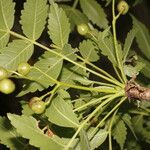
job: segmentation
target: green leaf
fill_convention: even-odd
[[[41,91],[42,90],[45,88],[48,88],[49,86],[53,86],[58,77],[61,72],[63,62],[63,58],[58,56],[54,54],[49,51],[50,52],[45,52],[34,65],[33,69],[32,67],[27,77],[28,77],[33,81],[31,82],[25,81],[23,90],[19,93],[19,97],[24,95],[28,93],[29,92],[34,92],[37,90]],[[74,60],[76,59],[76,55],[74,54],[75,50],[71,48],[72,47],[68,44],[65,44],[64,48],[61,50],[54,49],[54,51],[58,51],[57,52],[62,54],[71,59]]]
[[[34,113],[29,106],[29,104],[27,102],[23,101],[21,101],[22,113],[23,115],[30,116],[34,114]]]
[[[74,61],[76,61],[77,57],[75,53],[77,50],[72,48],[70,44],[65,44],[63,48],[59,53],[60,53],[70,59]]]
[[[136,139],[137,139],[136,135],[134,131],[133,125],[131,121],[131,116],[128,114],[124,114],[122,118],[122,119],[126,124],[129,128]]]
[[[87,17],[80,11],[79,10],[72,7],[66,5],[62,5],[62,7],[66,13],[67,17],[68,17],[71,24],[72,28],[76,25],[82,24],[83,23],[87,24],[89,21]]]
[[[124,65],[124,71],[127,76],[132,77],[135,75],[140,74],[138,73],[142,70],[141,69],[146,65],[141,62],[136,62],[138,63],[134,66],[130,65],[131,64],[127,65]]]
[[[140,142],[134,139],[130,139],[126,141],[126,144],[125,149],[130,150],[142,150],[140,144],[138,143]]]
[[[51,86],[56,82],[53,80],[57,79],[60,73],[62,67],[63,61],[64,60],[60,57],[55,55],[50,52],[45,52],[40,58],[38,62],[34,64],[34,65],[27,76],[28,77],[34,81],[36,81],[37,82],[33,82],[28,86],[30,86],[28,90],[30,90],[30,92],[35,92],[36,90],[40,90],[40,91],[44,89],[44,88],[48,88],[48,86]],[[56,49],[55,51],[57,51]]]
[[[97,43],[100,49],[102,54],[108,57],[109,60],[115,65],[117,65],[114,46],[112,35],[110,33],[109,28],[108,28],[102,32],[99,32],[98,38],[98,42]]]
[[[58,7],[58,5],[54,3],[52,3],[50,7],[50,11],[49,15],[48,26],[50,37],[55,45],[56,45],[62,49],[64,46],[68,41],[70,31],[70,27],[69,20],[66,15],[63,9]]]
[[[27,62],[31,56],[33,52],[33,44],[23,40],[14,40],[14,41],[8,44],[8,46],[0,50],[0,66],[4,66],[3,67],[14,71],[15,70],[17,69],[18,65],[22,62]]]
[[[108,21],[106,17],[106,15],[103,9],[100,4],[97,3],[96,0],[80,0],[80,4],[82,9],[84,13],[93,23],[97,25],[101,28],[105,28],[104,29],[108,27]]]
[[[127,131],[125,124],[122,120],[118,120],[118,122],[117,120],[112,131],[112,135],[117,142],[120,146],[121,150],[123,150],[123,149],[125,142],[127,133],[126,129]]]
[[[148,126],[148,129],[146,128],[148,123],[149,123],[149,120],[145,120],[143,116],[144,115],[138,115],[134,117],[133,116],[132,121],[135,132],[139,135],[140,139],[150,144],[150,131]]]
[[[142,68],[141,73],[143,73],[146,77],[150,78],[150,62],[147,60],[139,56],[138,55],[138,60],[145,64],[146,65]]]
[[[9,148],[13,150],[20,149],[28,148],[27,147],[27,145],[26,140],[25,140],[22,138],[20,136],[16,131],[15,128],[13,128],[8,119],[4,117],[0,117],[0,143],[6,145],[8,149]]]
[[[8,118],[10,119],[12,125],[16,128],[17,132],[21,134],[23,138],[29,139],[29,142],[30,144],[39,148],[42,150],[49,150],[49,148],[53,149],[54,150],[59,150],[63,149],[64,145],[64,143],[62,143],[60,138],[58,136],[54,135],[51,137],[47,136],[49,135],[44,134],[44,130],[43,132],[38,126],[38,121],[34,118],[30,116],[23,116],[25,115],[20,116],[12,114],[8,114]]]
[[[138,30],[137,34],[136,35],[136,42],[137,42],[139,47],[144,55],[149,59],[150,59],[150,36],[149,31],[144,24],[139,21],[133,16],[132,15],[133,24],[134,28],[137,28]]]
[[[80,42],[79,50],[83,58],[87,60],[87,61],[94,62],[98,60],[99,60],[100,57],[99,56],[96,48],[97,48],[92,41],[88,40],[86,41],[85,39],[81,44]]]
[[[102,144],[103,144],[103,143],[106,139],[108,135],[108,131],[105,129],[101,129],[97,131],[94,133],[93,134],[93,130],[95,130],[95,128],[90,128],[93,129],[88,132],[88,136],[90,140],[91,150],[95,150],[97,148]]]
[[[76,81],[76,82],[81,84],[84,85],[92,85],[93,83],[94,82],[85,77],[79,77],[79,76],[75,78],[74,81]]]
[[[11,0],[0,0],[0,48],[1,48],[5,47],[9,40],[9,31],[12,27],[14,22],[14,15],[15,9],[14,11],[15,3],[14,4],[12,0]]]
[[[105,129],[101,129],[95,130],[95,129],[94,127],[90,127],[87,131],[86,129],[87,137],[90,141],[89,140],[90,144],[90,150],[94,150],[100,147],[100,145],[104,143],[104,142],[107,138],[108,134],[108,131]],[[80,150],[82,150],[82,145],[80,148],[81,143],[78,141],[77,140],[78,144],[77,142],[75,149]]]
[[[123,59],[125,63],[127,57],[132,44],[136,34],[138,32],[137,28],[133,28],[129,31],[131,32],[128,32],[124,45],[123,52],[123,56],[124,58]]]
[[[70,127],[77,128],[79,126],[79,122],[77,118],[72,109],[72,107],[63,100],[62,97],[58,96],[56,97],[52,100],[52,101],[50,105],[46,110],[45,114],[48,118],[49,121],[57,125],[65,127]]]
[[[48,8],[47,1],[45,0],[27,0],[24,5],[24,10],[22,10],[22,14],[20,23],[22,24],[22,28],[25,35],[29,38],[35,40],[37,40],[40,36],[45,26],[46,22]]]
[[[86,134],[85,130],[81,129],[83,130],[81,130],[79,136],[80,134],[80,146],[82,150],[91,150],[90,146],[90,142],[88,138],[87,133]]]
[[[60,81],[63,82],[70,84],[75,84],[74,80],[75,81],[78,81],[78,78],[80,83],[81,79],[82,78],[83,78],[87,76],[87,75],[86,71],[79,67],[80,66],[75,66],[71,64],[66,64],[68,65],[63,66],[60,76]]]

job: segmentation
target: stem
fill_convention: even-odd
[[[33,40],[27,38],[23,36],[12,31],[9,31],[9,33],[21,39],[23,39],[32,43],[36,45],[37,46],[38,46],[43,49],[48,51],[58,56],[59,56],[64,59],[77,66],[78,66],[83,69],[90,72],[91,73],[96,75],[101,78],[117,85],[123,88],[124,86],[122,83],[118,82],[115,81],[109,78],[94,71],[84,66],[83,66],[80,64],[76,62],[75,62],[72,60],[68,58],[62,54],[55,51],[51,50],[47,47]],[[1,31],[5,31],[6,32],[5,30],[1,30]]]
[[[78,4],[78,0],[74,0],[74,2],[72,8],[76,8],[77,4]]]
[[[118,110],[118,108],[114,113],[112,117],[110,122],[108,131],[109,133],[109,150],[112,150],[112,144],[111,135],[111,131],[114,119]]]
[[[141,106],[139,107],[148,113],[150,113],[150,109],[148,109],[144,107]]]
[[[105,71],[91,63],[87,60],[82,58],[83,57],[77,56],[77,58],[81,60],[92,67],[98,71],[102,73],[111,79],[117,81],[115,82],[119,82],[117,80]]]
[[[96,99],[85,104],[73,110],[74,112],[82,110],[84,108],[88,107],[92,105],[92,106],[98,104],[96,103],[100,102],[105,99],[109,98],[109,97],[113,95],[106,95],[102,97],[101,97],[98,99]]]
[[[116,67],[113,65],[113,67],[119,79],[122,83],[124,82],[119,73]]]
[[[114,44],[116,56],[118,64],[118,66],[120,70],[124,83],[126,83],[127,80],[123,70],[123,64],[120,62],[123,60],[120,60],[118,46],[116,32],[116,22],[119,17],[121,13],[121,11],[116,17],[115,14],[115,0],[113,0],[112,3],[112,11],[113,17],[112,26],[113,30]]]
[[[108,113],[107,114],[99,123],[95,128],[93,132],[93,133],[97,130],[98,126],[99,128],[101,124],[114,112],[126,99],[126,97],[124,97],[112,110]]]
[[[51,101],[55,94],[55,93],[60,86],[59,84],[55,86],[55,87],[51,92],[51,94],[48,100],[49,101],[45,101],[47,102],[44,104],[49,105]]]
[[[145,112],[142,112],[131,110],[128,112],[130,113],[138,115],[149,116],[150,116],[150,114]]]
[[[113,87],[109,88],[103,87],[105,88],[100,87],[102,88],[96,88],[90,87],[92,88],[88,87],[80,86],[69,84],[55,80],[55,79],[48,75],[38,68],[36,67],[31,67],[37,70],[43,74],[55,83],[60,86],[70,87],[71,88],[83,90],[88,91],[102,92],[107,93],[115,93],[118,91]],[[38,82],[38,80],[35,80],[31,78],[24,76],[14,71],[8,71],[11,72],[17,75],[29,80]]]
[[[123,94],[124,93],[120,92],[116,94],[115,94],[111,97],[107,99],[96,108],[88,117],[89,118],[85,118],[87,119],[81,124],[76,132],[68,143],[64,149],[64,150],[68,150],[74,140],[80,131],[89,120],[99,111],[100,108],[101,110],[101,106],[102,107],[112,100],[123,95]]]
[[[94,84],[96,84],[102,86],[115,87],[115,85],[110,84],[97,81],[89,80],[90,81]]]
[[[51,94],[55,93],[55,91],[61,86],[58,84],[53,88],[54,89],[50,91],[40,97],[40,99],[43,99],[47,96]]]
[[[94,91],[108,93],[115,93],[118,91],[114,88],[105,88],[107,87],[101,88],[92,88],[88,87],[80,86],[69,84],[62,82],[56,80],[51,77],[39,69],[40,68],[34,67],[36,69],[47,77],[51,79],[49,80],[51,80],[55,83],[61,86],[70,87],[71,88],[83,90],[88,91]]]
[[[77,89],[88,91],[104,92],[105,93],[114,93],[119,92],[114,88],[112,88],[108,87],[110,88],[106,87],[95,88],[91,87],[92,88],[88,87],[87,87],[75,85],[68,84],[63,82],[59,82],[59,84],[63,86],[72,88]]]

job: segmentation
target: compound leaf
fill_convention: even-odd
[[[123,52],[123,56],[124,58],[123,59],[125,63],[127,57],[132,44],[136,34],[138,30],[136,29],[138,28],[132,28],[128,34],[127,35],[124,45]]]
[[[109,60],[115,65],[117,64],[116,59],[114,45],[112,36],[110,34],[109,29],[110,28],[106,29],[102,32],[99,32],[98,38],[98,42],[97,43],[100,49],[102,54],[108,57]]]
[[[85,39],[81,44],[80,42],[79,50],[83,58],[87,60],[87,61],[94,62],[98,60],[100,59],[98,58],[100,58],[96,49],[97,48],[93,43],[92,41],[88,40],[86,41]]]
[[[87,24],[89,21],[87,17],[80,11],[79,10],[66,5],[63,5],[62,7],[66,13],[67,17],[68,17],[72,27],[75,27],[73,26],[77,25],[84,23]]]
[[[15,2],[14,4],[12,0],[0,0],[0,48],[1,48],[5,47],[9,40],[9,31],[12,27],[14,22],[14,14],[15,10],[14,12]]]
[[[106,15],[103,9],[100,4],[97,3],[96,0],[80,0],[80,4],[82,9],[84,13],[93,23],[97,25],[101,28],[105,28],[104,29],[108,27],[108,21],[106,17]]]
[[[139,21],[133,16],[132,15],[133,24],[134,28],[137,28],[138,30],[137,34],[136,35],[136,42],[137,42],[139,47],[144,55],[149,59],[150,59],[150,36],[149,31],[144,24]]]
[[[62,67],[63,61],[64,60],[60,57],[56,55],[49,52],[45,52],[39,59],[40,60],[36,63],[34,65],[31,70],[27,76],[32,80],[36,82],[33,82],[29,85],[28,90],[31,92],[35,92],[36,90],[40,90],[40,91],[44,89],[44,88],[48,88],[48,86],[52,86],[55,82],[55,80],[59,75]]]
[[[150,143],[150,137],[149,124],[149,120],[145,120],[143,116],[144,115],[137,115],[133,117],[132,120],[133,125],[134,129],[135,132],[139,135],[141,140],[143,140],[148,143]]]
[[[54,3],[52,3],[50,7],[50,11],[49,15],[48,26],[50,37],[55,45],[56,45],[62,49],[64,46],[68,41],[70,31],[70,27],[69,20],[66,15],[63,9],[58,7],[58,5]]]
[[[24,5],[24,10],[22,10],[22,14],[20,23],[22,24],[22,28],[25,35],[29,38],[35,40],[39,38],[44,28],[44,26],[46,23],[47,13],[48,9],[48,5],[46,3],[48,2],[45,0],[27,0],[25,4]]]
[[[112,135],[117,142],[120,146],[121,150],[123,150],[123,149],[125,142],[127,133],[126,129],[127,131],[125,124],[122,120],[120,120],[117,122],[116,123],[112,131]]]
[[[90,150],[94,150],[100,146],[102,143],[103,145],[103,142],[107,139],[108,133],[109,132],[105,129],[101,129],[95,130],[95,128],[94,127],[90,127],[87,131],[86,129],[87,135],[87,137],[90,142]],[[79,142],[76,147],[76,149],[80,149],[80,144],[82,143]],[[81,148],[82,150],[82,147]]]
[[[136,62],[138,63],[134,66],[130,65],[131,64],[127,65],[124,65],[124,71],[127,76],[132,77],[136,74],[140,74],[138,73],[144,68],[145,64],[141,62]]]
[[[143,75],[144,74],[146,77],[150,78],[150,62],[147,60],[143,58],[138,55],[138,60],[145,64],[145,65],[142,69],[141,71]]]
[[[31,56],[33,52],[33,44],[23,40],[14,40],[13,42],[9,43],[7,47],[4,47],[4,48],[0,50],[0,66],[4,66],[2,67],[12,70],[16,70],[18,66],[21,62],[27,62],[28,60]]]
[[[61,141],[59,137],[55,135],[54,135],[51,137],[47,136],[49,135],[44,134],[44,130],[43,132],[38,126],[38,122],[35,118],[27,116],[22,115],[22,116],[12,114],[8,114],[8,118],[10,119],[11,123],[16,129],[18,133],[22,135],[23,138],[29,139],[29,143],[34,146],[38,147],[42,150],[49,150],[49,148],[53,149],[54,150],[59,150],[63,149],[64,146],[63,143],[59,142]]]
[[[61,98],[63,97],[58,96],[56,97],[52,100],[52,101],[50,105],[46,110],[45,114],[48,118],[49,121],[57,125],[65,127],[70,127],[77,128],[79,124],[78,120],[72,109],[72,107]]]
[[[108,135],[108,131],[105,129],[101,129],[95,132],[92,131],[96,129],[94,128],[90,128],[93,129],[89,131],[88,136],[90,140],[91,150],[94,150],[100,146],[106,139]]]
[[[25,149],[23,148],[27,147],[27,143],[26,143],[25,139],[21,138],[19,134],[16,131],[14,127],[11,126],[13,125],[11,125],[9,120],[7,118],[1,117],[0,118],[0,143],[5,145],[9,148],[13,150],[20,149]]]
[[[122,118],[122,119],[125,123],[130,129],[135,138],[137,139],[137,138],[134,131],[133,126],[131,119],[131,116],[128,114],[124,114]]]
[[[82,150],[91,150],[90,143],[88,136],[85,130],[83,129],[81,130],[79,136],[80,134],[80,146]]]
[[[63,82],[70,84],[75,84],[75,81],[78,81],[78,78],[80,83],[81,79],[82,78],[83,78],[87,76],[87,75],[86,71],[78,66],[75,66],[71,64],[66,64],[68,65],[63,66],[60,76],[60,81]],[[84,67],[84,64],[83,65]]]

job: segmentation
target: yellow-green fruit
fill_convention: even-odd
[[[5,94],[9,94],[13,92],[14,92],[15,88],[15,85],[13,81],[9,79],[6,78],[6,79],[1,80],[0,83],[0,92],[4,93]]]
[[[30,65],[27,63],[20,63],[18,66],[17,70],[18,72],[19,73],[23,75],[27,75],[30,71]]]
[[[86,35],[88,32],[89,31],[89,27],[85,24],[81,24],[77,26],[77,30],[80,35]]]
[[[32,112],[33,110],[35,114],[42,114],[44,111],[46,107],[45,103],[42,101],[37,101],[33,103],[30,107],[32,110]]]
[[[8,77],[8,74],[7,70],[2,67],[0,67],[0,80],[4,79]]]
[[[124,15],[128,12],[129,8],[129,6],[127,2],[123,0],[119,2],[117,6],[117,9],[119,13],[120,11],[122,15]]]
[[[35,102],[42,100],[38,97],[32,97],[29,102],[29,106],[32,107],[33,103],[37,103]]]

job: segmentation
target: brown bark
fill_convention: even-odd
[[[130,99],[134,99],[143,100],[150,101],[150,89],[148,88],[143,87],[138,84],[134,81],[135,79],[135,77],[134,77],[129,81],[128,81],[125,88],[126,96]]]

